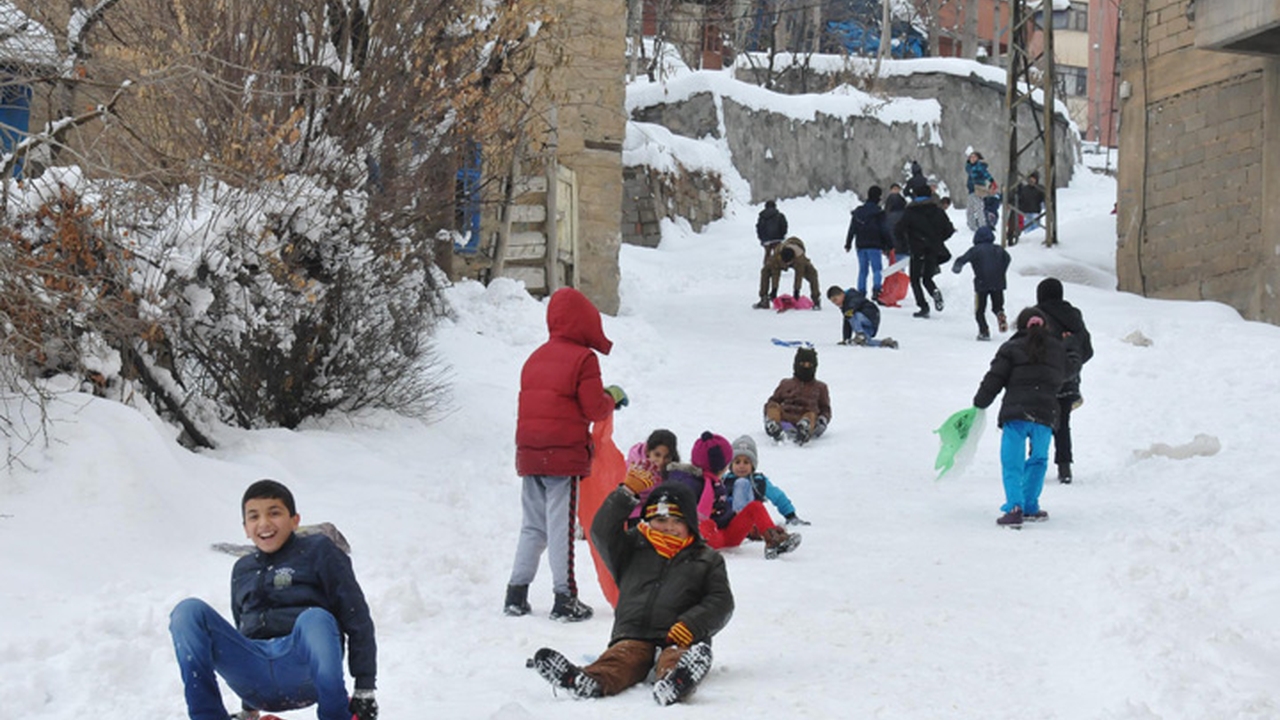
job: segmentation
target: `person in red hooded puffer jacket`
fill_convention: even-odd
[[[617,386],[603,387],[596,351],[608,355],[613,343],[604,335],[600,313],[587,297],[574,288],[562,288],[553,294],[546,309],[550,339],[531,354],[522,368],[516,431],[516,470],[522,477],[523,520],[504,607],[505,615],[520,616],[532,611],[527,599],[528,586],[534,578],[544,549],[548,549],[555,598],[550,618],[568,622],[591,618],[593,610],[579,600],[574,574],[573,539],[578,480],[591,472],[593,450],[589,424],[607,418],[612,411],[627,404],[626,394]]]

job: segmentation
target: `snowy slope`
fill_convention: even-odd
[[[546,644],[584,663],[604,647],[611,618],[579,543],[578,578],[597,619],[571,626],[549,622],[550,579],[544,567],[533,589],[534,616],[512,619],[499,612],[520,520],[512,434],[519,368],[545,336],[542,305],[513,283],[461,284],[448,292],[458,315],[439,331],[440,352],[452,367],[453,409],[432,425],[383,414],[328,419],[297,431],[221,431],[218,451],[192,455],[175,445],[175,431],[144,412],[73,394],[51,408],[50,438],[0,475],[0,696],[14,715],[59,720],[183,717],[182,691],[166,628],[167,612],[183,596],[200,596],[226,612],[230,557],[209,551],[210,543],[240,540],[238,497],[249,481],[274,476],[294,488],[304,522],[333,521],[352,541],[354,563],[376,617],[380,648],[379,699],[386,718],[592,718],[663,712],[685,718],[764,717],[1217,719],[1280,717],[1280,622],[1273,611],[1280,591],[1280,490],[1270,475],[1280,462],[1272,424],[1280,383],[1280,328],[1244,321],[1222,304],[1146,300],[1114,290],[1113,181],[1082,171],[1061,197],[1061,245],[1049,251],[1030,238],[1012,249],[1009,314],[1034,301],[1035,283],[1053,273],[1088,320],[1097,354],[1084,372],[1085,405],[1075,414],[1077,483],[1047,486],[1043,499],[1052,521],[1014,533],[993,525],[1001,501],[996,430],[990,426],[968,472],[934,481],[935,428],[953,411],[968,405],[997,344],[974,342],[969,272],[939,276],[949,306],[929,320],[912,319],[910,306],[885,312],[882,332],[902,342],[899,351],[837,347],[839,318],[833,309],[780,315],[753,309],[760,252],[752,230],[758,207],[739,206],[700,235],[669,223],[659,249],[622,248],[622,311],[604,322],[615,351],[601,360],[605,379],[625,386],[633,402],[616,417],[616,441],[624,448],[657,427],[673,428],[686,455],[699,431],[753,435],[760,444],[761,469],[785,489],[811,526],[798,553],[766,563],[758,544],[726,551],[739,610],[717,641],[714,671],[690,704],[659,712],[643,688],[594,703],[556,697],[523,661]],[[772,444],[760,430],[760,405],[790,368],[792,352],[769,344],[773,336],[811,340],[819,346],[819,377],[830,384],[835,416],[828,435],[804,449]],[[823,284],[853,285],[857,263],[842,248],[851,195],[780,202],[820,269]],[[970,235],[962,230],[950,244],[957,255]]]

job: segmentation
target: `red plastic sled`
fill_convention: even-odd
[[[910,287],[909,277],[905,271],[900,271],[883,278],[879,301],[881,305],[892,307],[900,307],[899,302],[906,297]]]
[[[613,578],[591,540],[590,529],[595,515],[607,496],[621,484],[626,474],[626,460],[613,441],[613,417],[611,413],[608,418],[593,424],[592,437],[595,453],[593,458],[591,474],[581,480],[579,488],[578,519],[586,534],[600,587],[610,605],[616,607],[618,596],[618,590]]]
[[[809,310],[813,308],[813,302],[809,298],[803,297],[795,297],[783,294],[773,299],[772,303],[773,309],[780,313],[790,310]]]

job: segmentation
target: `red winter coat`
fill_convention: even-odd
[[[593,350],[608,354],[613,343],[604,335],[600,314],[590,300],[575,288],[561,288],[548,302],[547,319],[550,339],[531,354],[522,368],[516,434],[516,468],[519,475],[584,476],[590,473],[593,450],[590,435],[590,423],[605,419],[614,408],[613,398],[603,390],[598,360]]]

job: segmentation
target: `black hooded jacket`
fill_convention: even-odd
[[[694,642],[708,640],[728,623],[735,607],[724,558],[703,540],[697,530],[697,503],[692,492],[678,483],[665,483],[655,488],[649,496],[651,500],[665,491],[673,493],[681,513],[689,522],[693,543],[668,560],[658,554],[639,530],[626,528],[626,520],[639,501],[631,491],[621,486],[607,497],[592,522],[591,539],[620,590],[610,642],[633,639],[663,644],[670,628],[682,621],[693,634]]]
[[[1090,333],[1086,326],[1081,312],[1070,303],[1064,300],[1061,282],[1052,277],[1041,282],[1037,289],[1037,307],[1045,317],[1049,328],[1058,337],[1062,338],[1068,352],[1074,356],[1075,361],[1074,370],[1068,374],[1059,393],[1060,397],[1076,399],[1080,397],[1080,367],[1094,356]]]

